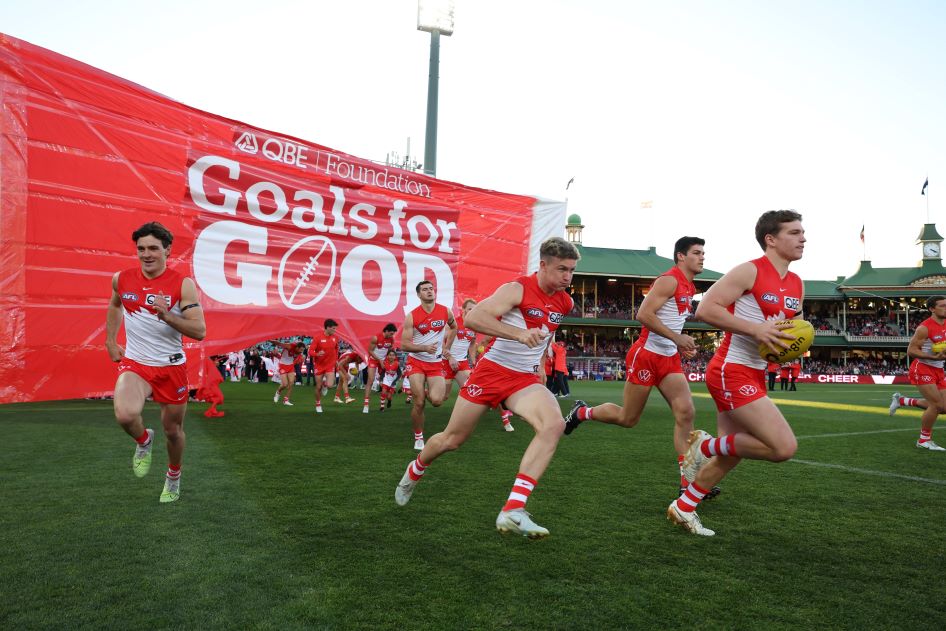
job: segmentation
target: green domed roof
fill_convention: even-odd
[[[568,217],[567,224],[570,225],[581,225],[581,220],[580,216],[576,214],[573,214]]]

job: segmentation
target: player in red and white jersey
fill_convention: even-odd
[[[926,408],[922,414],[920,436],[915,446],[933,451],[946,451],[932,440],[932,430],[939,414],[946,413],[946,376],[944,376],[944,363],[946,352],[937,353],[933,351],[933,344],[946,342],[946,296],[935,295],[926,299],[926,307],[932,314],[916,328],[907,349],[908,356],[912,358],[909,374],[910,381],[920,392],[922,399],[915,399],[906,403],[916,407]],[[904,402],[899,393],[895,393],[891,411],[892,415]]]
[[[388,323],[379,335],[373,336],[369,339],[368,348],[367,373],[367,380],[365,386],[365,392],[363,408],[363,413],[369,413],[370,399],[370,394],[376,377],[381,369],[389,350],[393,349],[395,342],[394,337],[398,327],[392,323]]]
[[[352,403],[355,399],[349,396],[349,388],[350,376],[349,367],[351,364],[360,365],[363,361],[361,355],[352,349],[348,349],[339,356],[336,366],[339,378],[335,396],[335,402],[341,402],[340,392],[344,399],[344,403]]]
[[[380,396],[381,402],[379,411],[384,412],[386,407],[390,407],[394,394],[394,388],[397,380],[400,375],[400,368],[398,359],[396,349],[392,347],[388,351],[384,361],[381,366],[381,381]]]
[[[706,383],[717,408],[717,439],[700,430],[691,433],[690,444],[684,459],[684,474],[690,483],[684,493],[668,507],[667,518],[695,534],[712,536],[715,532],[702,526],[695,510],[710,489],[744,458],[777,462],[787,460],[795,454],[797,442],[789,423],[767,395],[765,379],[766,360],[760,357],[758,346],[764,343],[774,350],[785,348],[792,335],[780,331],[791,326],[780,321],[800,316],[804,297],[802,280],[788,269],[791,262],[802,258],[806,240],[799,213],[789,210],[767,211],[758,220],[755,231],[756,239],[765,253],[762,257],[737,266],[727,273],[705,294],[696,311],[696,318],[725,331],[724,341],[708,365]]]
[[[453,315],[445,306],[436,303],[436,290],[431,282],[426,280],[418,283],[415,289],[421,304],[406,315],[402,329],[401,348],[408,353],[405,375],[409,382],[413,397],[411,415],[414,437],[414,449],[421,450],[424,446],[423,432],[425,420],[424,408],[427,400],[435,407],[439,407],[445,399],[446,391],[442,359],[450,359],[450,353],[442,350],[451,346],[457,330],[457,325]]]
[[[445,377],[445,396],[449,399],[454,379],[461,389],[467,381],[472,367],[475,363],[476,351],[476,332],[464,326],[464,319],[469,312],[478,302],[473,299],[466,299],[462,305],[461,315],[457,320],[457,333],[452,344],[449,348],[450,359],[443,359],[443,366]]]
[[[169,466],[160,500],[163,504],[179,499],[182,458],[185,445],[183,424],[188,396],[188,385],[182,341],[183,335],[199,341],[205,337],[206,328],[194,281],[166,267],[173,238],[171,232],[158,222],[148,222],[132,233],[140,265],[115,274],[112,279],[112,292],[107,311],[105,346],[111,360],[119,363],[114,395],[114,407],[117,423],[138,442],[133,460],[133,473],[141,478],[150,470],[154,432],[144,426],[141,414],[147,397],[151,396],[161,406],[161,421],[166,436]],[[124,319],[127,346],[119,345],[116,337]]]
[[[295,365],[303,361],[306,350],[304,342],[283,342],[275,340],[271,342],[279,349],[278,368],[278,377],[279,385],[273,397],[274,403],[279,403],[280,394],[283,394],[283,404],[292,407],[291,394],[296,378]]]
[[[511,493],[495,521],[499,532],[512,532],[533,538],[544,538],[550,532],[532,521],[524,508],[529,496],[549,464],[564,430],[564,420],[556,398],[540,383],[538,375],[551,336],[574,304],[567,292],[579,257],[576,246],[556,236],[541,244],[539,271],[503,285],[466,315],[464,326],[497,339],[479,361],[457,400],[445,431],[431,437],[417,458],[409,464],[395,491],[397,505],[406,505],[427,467],[443,453],[456,449],[469,438],[482,414],[502,401],[535,428],[536,434],[524,453]]]
[[[682,369],[681,355],[692,358],[696,351],[696,344],[691,336],[683,333],[684,324],[692,315],[692,301],[696,291],[693,278],[703,271],[705,254],[704,248],[705,242],[702,238],[685,236],[677,240],[674,246],[675,265],[655,280],[640,307],[637,316],[642,325],[642,333],[627,354],[627,375],[622,406],[607,402],[592,408],[579,399],[567,417],[565,433],[569,434],[585,420],[593,420],[631,428],[638,423],[652,389],[655,385],[670,406],[675,419],[673,441],[677,456],[681,491],[687,484],[681,470],[683,458],[688,448],[688,438],[694,427],[695,408],[689,386]]]
[[[308,355],[313,358],[313,372],[315,376],[315,397],[316,413],[322,413],[321,397],[325,395],[329,388],[335,387],[335,379],[336,365],[338,361],[338,339],[335,335],[337,322],[330,318],[325,320],[323,333],[314,335],[308,350]],[[336,396],[336,402],[341,403],[341,399]]]

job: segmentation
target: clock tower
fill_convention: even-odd
[[[922,248],[923,261],[940,261],[942,257],[942,244],[943,238],[936,230],[935,225],[930,223],[924,225],[916,241]]]

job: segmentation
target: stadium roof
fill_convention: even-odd
[[[923,260],[919,266],[906,268],[873,268],[870,261],[862,261],[858,270],[851,276],[840,280],[839,289],[844,293],[849,295],[863,292],[882,297],[913,296],[946,291],[946,271],[941,260]]]
[[[674,263],[672,259],[661,256],[656,253],[656,248],[652,247],[647,250],[636,250],[590,247],[576,244],[581,255],[581,259],[578,263],[575,274],[610,276],[608,277],[624,277],[655,278],[668,270]],[[698,281],[714,281],[720,279],[722,274],[705,268],[694,280]]]

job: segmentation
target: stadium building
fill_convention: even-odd
[[[815,327],[815,340],[803,363],[802,381],[852,381],[843,376],[853,376],[864,382],[905,383],[909,360],[905,351],[915,327],[929,315],[923,303],[928,296],[946,292],[946,270],[942,262],[942,238],[933,224],[924,224],[916,241],[922,258],[916,267],[875,268],[865,259],[854,274],[832,280],[805,280],[805,316]],[[567,219],[566,238],[577,246],[581,254],[572,285],[575,308],[564,321],[562,335],[567,345],[574,378],[623,379],[623,359],[627,349],[642,328],[635,314],[654,280],[673,265],[673,259],[658,255],[654,246],[645,251],[590,247],[583,244],[581,216],[572,213]],[[696,339],[703,352],[684,366],[691,380],[702,380],[702,368],[723,336],[721,332],[702,323],[688,323],[684,330]],[[699,292],[707,289],[723,274],[707,269],[693,280]]]

